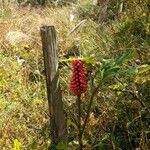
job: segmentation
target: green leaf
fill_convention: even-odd
[[[101,70],[100,75],[101,73],[101,79],[105,78],[104,77],[104,70],[105,69]]]
[[[31,150],[37,150],[37,143],[34,139],[31,145]]]
[[[121,56],[116,59],[115,64],[120,65],[121,65],[127,60],[130,58],[133,51],[131,50],[126,51],[122,56]]]
[[[62,142],[58,143],[58,145],[56,147],[57,150],[67,150],[67,144]]]
[[[102,68],[102,69],[107,70],[111,68],[114,64],[113,62],[109,62],[105,64],[104,64]]]
[[[80,59],[84,61],[88,64],[92,64],[92,65],[96,63],[96,61],[92,58],[91,58],[87,57],[89,58],[85,57]]]
[[[82,141],[84,146],[85,145],[89,142],[87,140],[83,139]]]
[[[109,69],[105,71],[104,72],[104,76],[103,80],[108,79],[108,78],[113,76],[117,74],[117,73],[120,68],[119,66],[116,66],[112,67]]]
[[[76,129],[77,129],[77,125],[73,122],[72,121],[70,118],[68,119],[67,120],[67,126],[72,126]]]
[[[111,59],[104,59],[103,57],[99,56],[97,58],[96,56],[96,61],[103,63],[107,63],[111,61]]]
[[[124,72],[127,74],[133,74],[137,73],[138,69],[137,71],[137,68],[133,67],[129,66],[131,67],[127,67],[129,68]]]
[[[123,84],[119,83],[118,84],[114,84],[109,86],[110,89],[116,90],[120,90],[124,89],[127,85],[126,83]]]

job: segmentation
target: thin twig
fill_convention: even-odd
[[[68,34],[67,37],[68,37],[74,32],[84,23],[88,20],[86,19],[83,20],[76,25]]]

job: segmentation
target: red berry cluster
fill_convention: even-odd
[[[82,60],[76,59],[72,61],[72,77],[70,85],[70,89],[73,94],[75,95],[79,95],[85,92],[87,88],[86,72],[85,70],[84,63]]]

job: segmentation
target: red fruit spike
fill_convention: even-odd
[[[87,87],[86,74],[84,66],[84,62],[78,59],[76,59],[72,61],[72,77],[70,85],[70,91],[75,95],[79,95],[85,92],[86,92]]]

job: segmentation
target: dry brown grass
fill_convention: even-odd
[[[46,149],[49,142],[48,133],[47,131],[49,122],[49,118],[47,110],[47,106],[44,77],[42,74],[38,75],[34,72],[42,67],[41,48],[40,36],[39,29],[42,24],[51,25],[55,26],[60,40],[64,39],[68,32],[75,25],[76,21],[70,22],[68,18],[70,8],[58,8],[54,9],[50,8],[43,8],[45,9],[37,8],[38,9],[21,8],[19,9],[12,5],[9,5],[9,7],[0,9],[3,14],[0,18],[0,44],[1,42],[0,49],[0,110],[0,150],[9,150],[13,148],[13,143],[16,138],[21,142],[21,146],[23,150],[31,149],[30,145],[34,144],[34,140],[37,144],[37,149],[41,150]],[[22,32],[26,34],[33,39],[29,46],[32,51],[28,52],[23,47],[27,45],[11,45],[5,40],[6,34],[10,31],[18,31]],[[18,55],[24,58],[26,62],[24,65],[18,65],[16,58]]]

